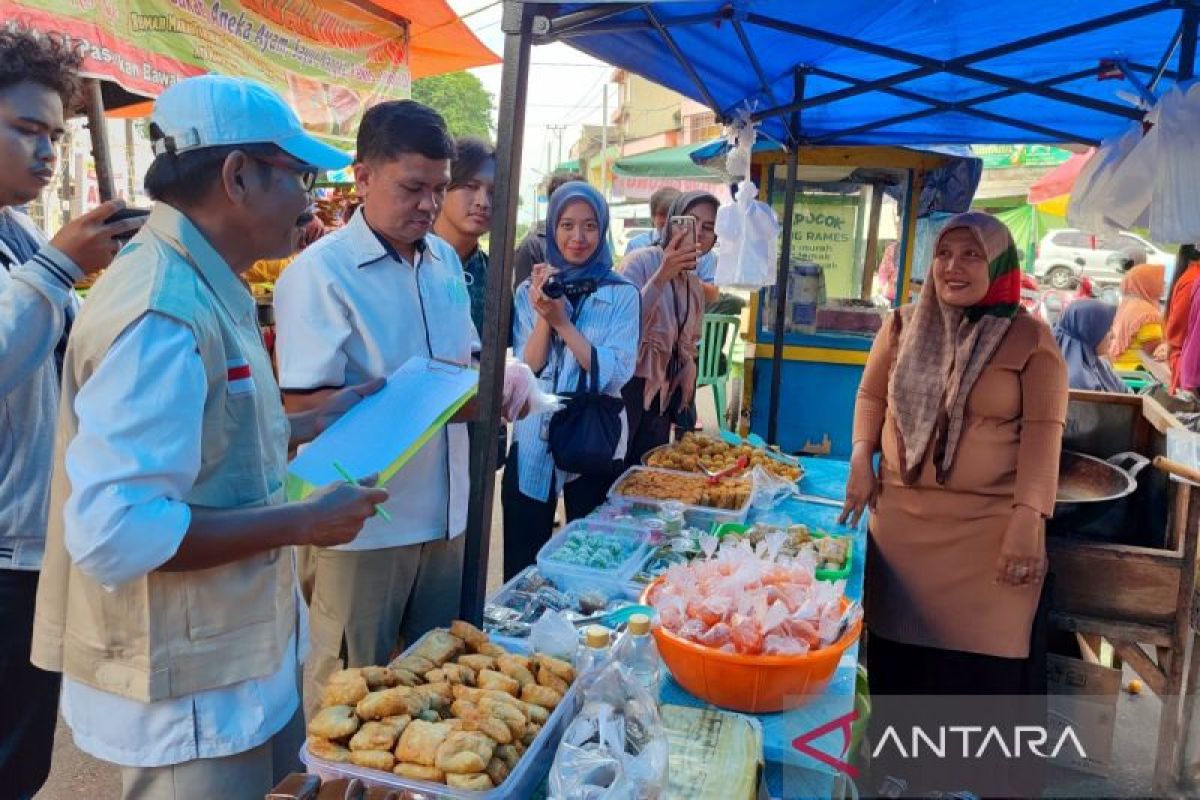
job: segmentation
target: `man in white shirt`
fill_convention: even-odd
[[[27,798],[37,793],[49,772],[59,690],[59,675],[32,667],[29,660],[35,598],[49,509],[49,485],[54,445],[54,421],[58,403],[59,365],[78,302],[72,289],[75,282],[109,264],[118,247],[113,235],[129,235],[141,222],[135,220],[105,224],[105,220],[121,207],[120,202],[107,202],[65,225],[50,242],[18,207],[36,199],[52,178],[64,125],[64,107],[69,107],[78,88],[79,53],[67,42],[15,31],[0,31],[0,683],[18,701],[0,710],[0,786],[7,797]]]
[[[455,145],[438,113],[412,100],[382,103],[366,111],[357,135],[356,189],[363,202],[348,224],[311,245],[285,270],[275,289],[276,349],[280,381],[289,410],[305,410],[345,385],[389,375],[413,357],[435,358],[468,366],[478,343],[462,268],[454,248],[431,233],[448,184]],[[431,628],[451,622],[459,610],[468,479],[467,411],[435,433],[390,482],[389,520],[370,519],[354,543],[312,552],[311,635],[313,651],[305,670],[305,706],[310,714],[326,677],[340,668],[385,663],[400,641],[409,643]]]
[[[319,168],[344,167],[345,156],[309,136],[276,92],[250,81],[210,75],[185,80],[167,89],[155,103],[150,129],[156,157],[146,176],[146,190],[157,202],[143,228],[91,290],[66,351],[51,497],[51,518],[35,618],[32,659],[38,667],[63,672],[62,712],[80,749],[120,766],[125,800],[257,799],[295,767],[303,733],[299,714],[298,675],[303,650],[292,546],[350,542],[388,492],[341,483],[323,488],[303,502],[283,504],[288,450],[314,436],[377,384],[346,389],[312,412],[287,418],[257,324],[253,299],[239,276],[257,260],[292,253],[309,218],[310,191]]]

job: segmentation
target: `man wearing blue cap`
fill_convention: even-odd
[[[156,157],[145,178],[146,190],[157,202],[144,227],[91,290],[65,355],[46,551],[35,616],[32,663],[62,674],[62,712],[80,749],[121,766],[124,799],[258,798],[296,765],[301,737],[298,688],[301,636],[292,545],[340,545],[353,539],[387,491],[333,484],[300,503],[283,504],[287,455],[378,384],[349,387],[307,413],[286,417],[258,327],[254,301],[239,276],[256,261],[293,253],[309,216],[310,192],[318,170],[344,167],[348,158],[309,136],[277,93],[251,81],[207,75],[176,83],[156,101],[150,127]]]

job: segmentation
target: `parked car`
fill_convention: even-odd
[[[1169,277],[1173,271],[1175,257],[1139,236],[1126,232],[1102,235],[1094,235],[1074,229],[1060,229],[1047,234],[1039,244],[1034,265],[1034,275],[1056,289],[1072,288],[1083,274],[1099,283],[1118,283],[1124,273],[1123,265],[1131,251],[1145,253],[1147,263],[1163,263]]]

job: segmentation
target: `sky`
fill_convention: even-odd
[[[531,88],[528,100],[522,164],[521,192],[526,201],[519,214],[523,220],[532,215],[533,186],[539,181],[547,166],[547,146],[549,142],[551,169],[559,162],[559,133],[547,126],[566,126],[561,135],[562,160],[568,160],[570,148],[578,140],[582,124],[602,124],[603,91],[607,88],[610,115],[615,108],[617,93],[616,86],[604,84],[612,76],[612,67],[561,43],[533,47],[529,84]],[[498,0],[449,0],[449,4],[465,21],[487,47],[499,55],[503,55],[504,39],[500,26],[502,7]],[[469,70],[479,78],[498,103],[501,89],[501,65]]]

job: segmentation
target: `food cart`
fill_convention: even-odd
[[[1016,3],[1000,14],[972,2],[851,3],[825,7],[786,2],[594,3],[547,4],[509,0],[504,8],[504,80],[500,103],[496,212],[491,235],[492,263],[504,266],[489,287],[481,369],[482,423],[498,426],[501,373],[510,311],[503,289],[511,277],[521,146],[532,44],[560,41],[703,102],[726,122],[745,112],[785,150],[755,159],[760,190],[783,193],[783,240],[791,241],[801,165],[895,170],[905,186],[897,298],[907,297],[920,216],[919,189],[931,172],[947,164],[945,157],[908,149],[929,143],[1099,142],[1144,113],[1120,99],[1109,82],[1113,57],[1119,56],[1118,81],[1150,86],[1193,78],[1200,6],[1190,1],[1069,4]],[[844,454],[857,374],[870,340],[786,330],[788,291],[777,292],[769,336],[761,327],[762,303],[756,308],[749,429],[789,449]],[[852,675],[840,671],[824,695],[831,700],[813,737],[812,717],[773,717],[764,740],[771,793],[787,796],[829,796],[835,776],[846,772],[839,736],[820,739],[853,711]],[[473,453],[467,561],[482,565],[464,583],[464,613],[480,618],[484,602],[495,450],[483,445]],[[1197,525],[1182,500],[1174,520],[1184,553],[1196,551]],[[793,254],[781,247],[776,286],[787,287]],[[1163,661],[1173,676],[1185,675],[1183,648]],[[1183,566],[1173,587],[1190,597],[1193,581]],[[813,459],[823,469],[846,471],[844,461]],[[819,470],[814,467],[799,488],[808,495]],[[1178,706],[1169,704],[1164,725],[1175,728]],[[850,298],[862,299],[862,285],[849,278]],[[804,754],[796,741],[815,744],[819,757]],[[1070,597],[1074,581],[1095,579],[1078,575],[1062,581]],[[668,687],[663,697],[679,703],[688,700]],[[1120,569],[1127,559],[1115,555],[1107,569]],[[843,147],[882,149],[851,153]],[[1167,761],[1183,761],[1173,749]]]

